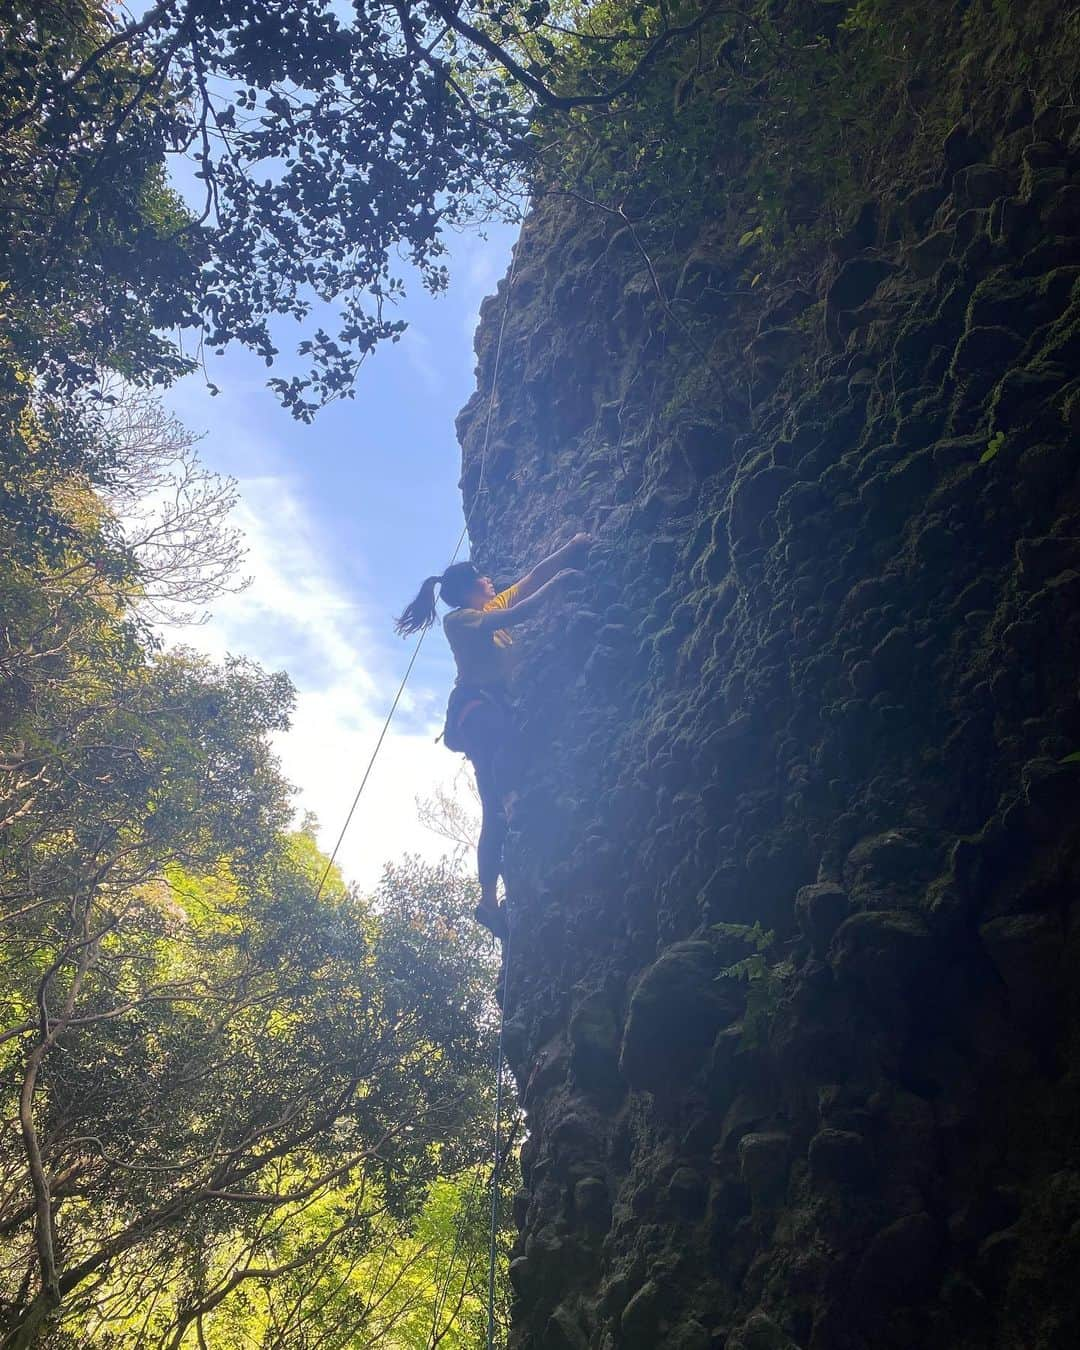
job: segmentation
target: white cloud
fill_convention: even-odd
[[[476,248],[470,257],[466,273],[467,285],[472,292],[478,292],[481,299],[486,295],[494,292],[498,282],[507,270],[508,264],[507,250],[501,237],[493,242],[489,233],[488,239],[478,239]]]
[[[241,480],[236,523],[245,534],[250,551],[245,570],[254,580],[242,594],[222,597],[207,625],[166,634],[219,660],[228,652],[249,656],[269,668],[288,670],[298,690],[292,729],[277,738],[276,748],[287,776],[298,788],[297,809],[314,811],[320,821],[320,843],[328,852],[342,827],[409,659],[409,649],[387,650],[362,600],[346,591],[321,548],[318,533],[288,479],[276,475]],[[441,787],[453,795],[462,789],[453,781],[462,762],[433,740],[441,728],[443,691],[424,686],[422,651],[398,715],[406,714],[410,729],[392,723],[339,853],[339,861],[347,878],[368,887],[376,882],[386,862],[412,851],[434,859],[446,851],[446,843],[419,824],[414,799]]]
[[[470,377],[475,369],[474,342],[480,307],[485,298],[496,293],[499,282],[506,273],[510,262],[510,232],[508,227],[496,226],[489,230],[487,239],[476,238],[473,249],[467,255],[467,265],[464,269],[462,305],[462,333],[465,340],[464,350]]]
[[[382,586],[398,588],[400,578],[385,577],[386,563],[364,555],[364,503],[357,505],[358,532],[347,557],[335,555],[333,537],[319,527],[319,503],[333,491],[325,474],[335,463],[332,453],[311,469],[310,456],[319,439],[278,414],[256,359],[234,353],[211,364],[211,376],[222,392],[213,400],[197,378],[177,382],[167,402],[187,425],[212,427],[202,450],[208,465],[238,478],[241,501],[234,522],[246,533],[250,554],[243,570],[255,578],[247,592],[219,600],[209,624],[170,635],[219,659],[229,652],[249,656],[269,669],[287,669],[298,691],[293,728],[276,743],[286,774],[298,788],[298,810],[313,810],[320,820],[320,842],[328,851],[337,838],[407,663],[411,648],[390,635]],[[456,798],[463,788],[454,782],[463,761],[433,742],[441,726],[450,667],[437,632],[426,643],[339,855],[346,876],[367,887],[377,880],[385,862],[410,851],[437,858],[447,845],[418,822],[414,798],[442,788]],[[453,292],[435,302],[410,300],[408,329],[397,349],[406,359],[395,364],[393,350],[380,355],[378,386],[432,409],[429,420],[434,438],[449,436],[454,411],[472,390],[472,339],[479,305],[506,270],[514,229],[496,223],[482,240],[474,231],[461,234],[454,251],[457,268]],[[337,433],[392,454],[396,423],[375,401],[336,424]],[[292,331],[281,342],[288,370]],[[328,530],[335,528],[335,511],[326,510]],[[457,528],[451,519],[446,533],[452,540]]]
[[[417,376],[426,393],[436,395],[442,393],[446,386],[445,376],[436,359],[431,340],[418,328],[409,327],[402,336],[400,344],[405,353],[411,369]]]

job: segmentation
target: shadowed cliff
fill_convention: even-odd
[[[730,136],[732,104],[716,102],[712,133],[687,147],[708,190],[686,203],[682,234],[563,193],[542,194],[523,231],[507,317],[492,441],[480,460],[504,282],[478,333],[479,391],[460,417],[464,490],[476,555],[505,577],[581,527],[598,537],[575,608],[536,625],[518,690],[528,759],[507,860],[513,935],[506,1002],[508,1047],[528,1120],[514,1280],[517,1350],[1008,1348],[1066,1350],[1080,1328],[1080,1004],[1074,972],[1080,959],[1080,479],[1080,154],[1075,13],[989,4],[957,7],[942,26],[937,64],[898,95],[890,68],[866,76],[890,110],[878,147],[838,197],[821,163],[788,164],[785,244],[771,249],[743,190],[762,142]]]

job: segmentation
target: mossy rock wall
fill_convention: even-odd
[[[506,322],[496,410],[485,458],[486,402],[506,284],[486,308],[478,337],[479,391],[462,414],[463,486],[477,554],[505,577],[582,527],[597,533],[584,591],[528,631],[520,694],[526,765],[507,860],[513,936],[506,993],[507,1043],[528,1125],[513,1277],[515,1350],[791,1350],[1067,1350],[1080,1334],[1080,493],[1080,124],[1061,50],[1040,74],[1021,50],[998,52],[985,92],[969,73],[965,115],[922,165],[864,203],[827,250],[717,308],[717,346],[688,343],[620,222],[564,199],[541,200],[524,228]],[[705,229],[666,269],[688,286],[707,258],[711,291],[738,290],[735,255]],[[775,935],[756,978],[731,971],[752,952],[739,929],[757,923]]]

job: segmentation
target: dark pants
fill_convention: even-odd
[[[502,871],[503,851],[508,825],[504,800],[510,788],[511,745],[513,728],[510,710],[500,702],[484,698],[469,710],[461,726],[461,736],[466,754],[474,767],[476,782],[482,805],[482,823],[477,852],[479,880],[482,888],[493,887]]]

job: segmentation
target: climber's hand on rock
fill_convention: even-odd
[[[569,543],[568,548],[578,551],[583,551],[590,547],[594,541],[591,535],[585,532],[579,532],[573,536]]]

